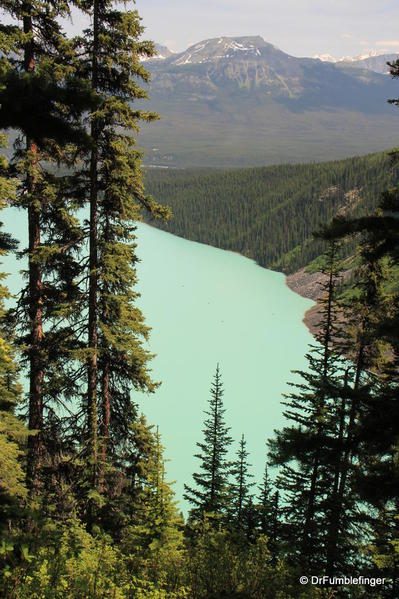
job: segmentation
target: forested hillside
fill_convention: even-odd
[[[308,264],[323,251],[323,243],[314,239],[312,233],[336,215],[362,215],[375,208],[381,191],[392,185],[398,175],[386,152],[339,161],[316,164],[283,165],[261,168],[227,170],[194,170],[146,169],[146,188],[157,198],[171,207],[174,216],[166,225],[158,221],[154,224],[182,237],[238,252],[257,261],[262,266],[287,272],[293,272]],[[347,242],[347,253],[353,251],[353,243]]]

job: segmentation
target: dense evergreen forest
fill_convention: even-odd
[[[269,167],[228,170],[204,169],[147,169],[145,178],[148,191],[171,207],[174,217],[166,223],[156,221],[155,225],[182,237],[240,253],[255,260],[262,266],[291,273],[307,265],[323,252],[323,243],[312,236],[313,232],[339,214],[361,215],[375,209],[381,192],[395,183],[397,179],[397,169],[393,168],[387,152],[344,160],[317,164],[282,165]],[[354,245],[348,242],[344,252],[348,255],[354,251]]]
[[[154,121],[158,116],[142,109],[148,75],[140,58],[154,55],[153,43],[142,41],[143,28],[138,14],[108,0],[86,0],[77,6],[91,22],[81,36],[67,38],[60,24],[70,11],[68,3],[6,0],[0,6],[14,24],[0,26],[0,129],[18,131],[10,160],[0,159],[0,208],[12,205],[28,216],[28,247],[20,248],[11,231],[0,230],[0,254],[15,252],[27,262],[23,290],[11,303],[5,273],[0,288],[0,595],[7,599],[107,598],[190,599],[294,599],[344,597],[398,598],[399,526],[398,422],[399,418],[399,294],[387,293],[399,261],[399,188],[392,186],[392,168],[386,157],[375,156],[327,165],[284,167],[227,173],[150,173],[153,192],[167,179],[178,190],[187,176],[199,193],[217,193],[222,203],[230,192],[241,198],[242,211],[230,218],[239,233],[252,219],[261,231],[264,215],[256,190],[263,194],[265,176],[281,187],[287,211],[270,192],[265,201],[276,213],[273,247],[262,251],[260,232],[255,246],[275,267],[324,220],[335,218],[317,234],[317,254],[324,247],[320,267],[326,276],[319,333],[307,356],[308,366],[283,402],[287,423],[268,443],[263,480],[252,480],[246,438],[239,439],[236,457],[230,460],[231,439],[222,372],[218,364],[204,406],[204,424],[197,445],[198,468],[184,488],[191,510],[184,521],[166,476],[161,435],[137,410],[135,390],[153,393],[159,384],[150,377],[149,328],[137,304],[135,223],[141,218],[168,220],[171,211],[144,191],[140,152],[134,139],[141,121]],[[342,245],[355,242],[360,252],[353,280],[356,291],[349,306],[337,299]],[[184,213],[190,231],[197,217],[191,209]],[[226,211],[218,213],[220,233],[225,230]],[[399,78],[399,61],[391,66],[391,75]],[[296,188],[310,192],[310,206]],[[285,263],[286,268],[301,264],[299,257]],[[359,194],[368,199],[357,212]],[[189,400],[189,389],[182,389],[182,401]],[[335,579],[354,576],[353,584]],[[311,576],[328,578],[312,582]]]

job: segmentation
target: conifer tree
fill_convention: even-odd
[[[346,369],[344,379],[344,387],[337,407],[334,479],[328,503],[329,520],[326,544],[327,548],[327,572],[331,574],[335,571],[345,552],[341,543],[345,536],[342,532],[350,529],[351,514],[359,501],[355,481],[359,474],[359,464],[364,462],[368,452],[366,448],[361,442],[361,424],[371,405],[375,405],[380,386],[377,374],[386,358],[386,348],[380,343],[379,322],[387,307],[383,289],[385,274],[376,246],[369,234],[363,234],[359,244],[361,262],[355,273],[355,287],[357,294],[344,310],[345,328],[340,334],[339,349],[344,356],[350,358],[351,363]],[[336,219],[322,232],[322,236],[331,240],[338,240],[347,235],[359,234],[361,230],[360,224],[365,219]],[[363,535],[367,534],[363,528]]]
[[[15,415],[15,409],[21,400],[22,388],[18,381],[18,366],[16,360],[12,331],[4,301],[10,297],[10,293],[5,285],[1,283],[0,288],[0,509],[2,525],[11,526],[11,522],[6,522],[10,516],[9,505],[16,499],[21,499],[26,496],[25,475],[23,466],[24,448],[28,436],[28,432],[21,419]],[[7,206],[15,194],[19,181],[7,178],[7,165],[4,157],[0,155],[0,210]],[[6,233],[0,230],[0,256],[4,255],[15,247],[15,241]],[[2,147],[6,142],[5,136],[0,136],[0,143]],[[1,274],[0,279],[4,280],[5,275]]]
[[[157,115],[137,108],[134,103],[147,97],[147,92],[140,85],[148,83],[149,75],[140,61],[141,56],[153,56],[153,43],[138,40],[143,31],[137,11],[119,11],[111,0],[95,0],[81,4],[92,19],[91,27],[75,42],[82,57],[80,65],[82,75],[90,81],[92,89],[101,99],[101,107],[90,114],[90,124],[92,147],[80,176],[87,186],[86,200],[90,206],[88,242],[89,248],[88,271],[88,288],[87,391],[85,399],[88,454],[92,463],[92,484],[103,491],[107,458],[126,433],[132,414],[131,392],[134,388],[152,392],[155,386],[150,377],[146,366],[150,356],[142,344],[148,338],[148,331],[140,311],[135,304],[136,263],[134,226],[143,208],[152,215],[164,217],[169,213],[144,193],[141,169],[141,152],[137,149],[134,137],[140,121],[153,121]]]
[[[275,491],[268,472],[268,467],[266,462],[261,485],[259,487],[259,493],[257,503],[257,508],[259,516],[259,526],[261,534],[268,538],[268,547],[271,553],[272,559],[276,562],[278,550],[279,524],[279,493],[277,489]]]
[[[385,215],[383,209],[395,196],[395,191],[383,195],[380,208],[375,215],[343,221],[334,221],[329,229],[329,235],[338,239],[356,235],[359,239],[360,262],[355,281],[358,297],[352,300],[350,308],[346,312],[346,324],[349,334],[343,337],[343,352],[352,359],[353,367],[348,369],[345,384],[347,392],[343,399],[336,471],[330,501],[331,516],[327,544],[327,570],[331,573],[342,556],[338,538],[346,524],[348,508],[345,504],[349,496],[346,487],[352,488],[352,494],[359,491],[361,499],[366,499],[377,515],[375,519],[376,525],[381,531],[379,514],[394,509],[396,492],[387,490],[395,488],[397,479],[392,452],[394,434],[391,424],[395,419],[396,407],[397,370],[395,354],[395,296],[389,301],[384,291],[389,271],[384,263],[388,254],[394,261],[395,251],[395,227],[389,207]],[[365,522],[373,522],[372,512],[366,510]],[[363,531],[366,537],[370,531]]]
[[[229,485],[230,463],[227,457],[232,440],[229,434],[229,429],[225,423],[223,401],[224,391],[219,366],[217,366],[210,393],[209,408],[205,413],[207,417],[204,422],[203,435],[203,441],[196,444],[200,452],[194,456],[200,460],[200,470],[192,475],[196,486],[185,485],[185,491],[184,498],[193,506],[190,515],[193,519],[200,519],[206,514],[217,517],[224,516],[228,506],[229,494]]]
[[[2,26],[0,69],[1,84],[0,99],[0,127],[17,129],[18,135],[12,167],[24,182],[19,188],[16,204],[28,212],[28,246],[26,253],[28,260],[28,286],[23,292],[19,304],[24,313],[17,316],[21,324],[20,341],[23,345],[29,380],[29,427],[39,432],[29,438],[28,477],[31,488],[38,488],[44,450],[43,434],[44,426],[44,412],[50,401],[46,394],[50,388],[51,368],[57,360],[53,371],[59,377],[59,369],[65,358],[55,349],[64,346],[59,337],[55,340],[55,332],[68,318],[65,309],[69,300],[69,291],[74,292],[71,256],[77,240],[80,236],[70,211],[70,205],[63,194],[63,187],[56,175],[57,169],[62,163],[71,166],[75,152],[69,151],[68,144],[75,143],[81,145],[87,141],[87,136],[79,121],[81,114],[91,106],[91,95],[83,81],[75,77],[71,59],[71,48],[62,33],[59,23],[60,18],[68,15],[68,4],[62,1],[44,4],[35,0],[29,2],[6,1],[1,3],[1,8],[13,18],[15,25]]]
[[[303,381],[292,385],[298,391],[291,394],[287,403],[286,417],[293,422],[292,426],[284,428],[270,443],[270,458],[272,464],[282,466],[282,470],[279,476],[279,487],[287,493],[286,506],[283,510],[286,518],[289,543],[291,547],[295,544],[298,548],[297,559],[309,565],[323,564],[324,554],[326,519],[326,502],[332,485],[335,454],[334,449],[337,419],[336,400],[342,392],[342,383],[343,371],[339,354],[333,344],[334,336],[337,336],[335,298],[336,280],[338,275],[337,264],[337,243],[331,240],[326,256],[324,272],[326,276],[325,293],[318,336],[318,345],[313,347],[307,356],[309,370],[298,373]]]
[[[165,577],[165,570],[169,570],[169,564],[180,562],[183,549],[183,518],[177,509],[173,491],[166,479],[165,460],[163,454],[164,450],[158,429],[154,432],[154,427],[148,424],[144,416],[140,414],[131,425],[125,444],[124,452],[120,454],[121,460],[113,475],[114,489],[104,508],[101,519],[102,523],[127,554],[132,556],[135,572],[139,571],[154,582],[158,582]],[[179,574],[171,572],[171,578],[176,578]],[[122,489],[118,495],[117,488]]]
[[[248,502],[253,502],[250,493],[250,489],[256,483],[250,482],[252,475],[249,471],[250,465],[248,462],[248,452],[246,448],[246,441],[244,435],[242,435],[237,453],[236,459],[233,463],[231,469],[231,475],[233,479],[231,486],[231,496],[229,502],[231,506],[229,510],[232,521],[238,529],[242,529],[244,522],[244,516],[248,516]]]

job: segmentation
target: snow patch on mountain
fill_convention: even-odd
[[[329,62],[334,63],[338,62],[338,59],[329,54],[317,54],[313,56],[313,58],[321,60],[323,62]]]

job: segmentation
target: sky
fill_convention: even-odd
[[[145,37],[167,46],[174,51],[183,51],[190,45],[204,39],[222,36],[236,36],[259,35],[282,50],[295,56],[313,56],[317,54],[330,54],[338,58],[349,55],[357,55],[370,50],[399,52],[399,0],[136,0],[136,7],[143,20],[146,31]]]

